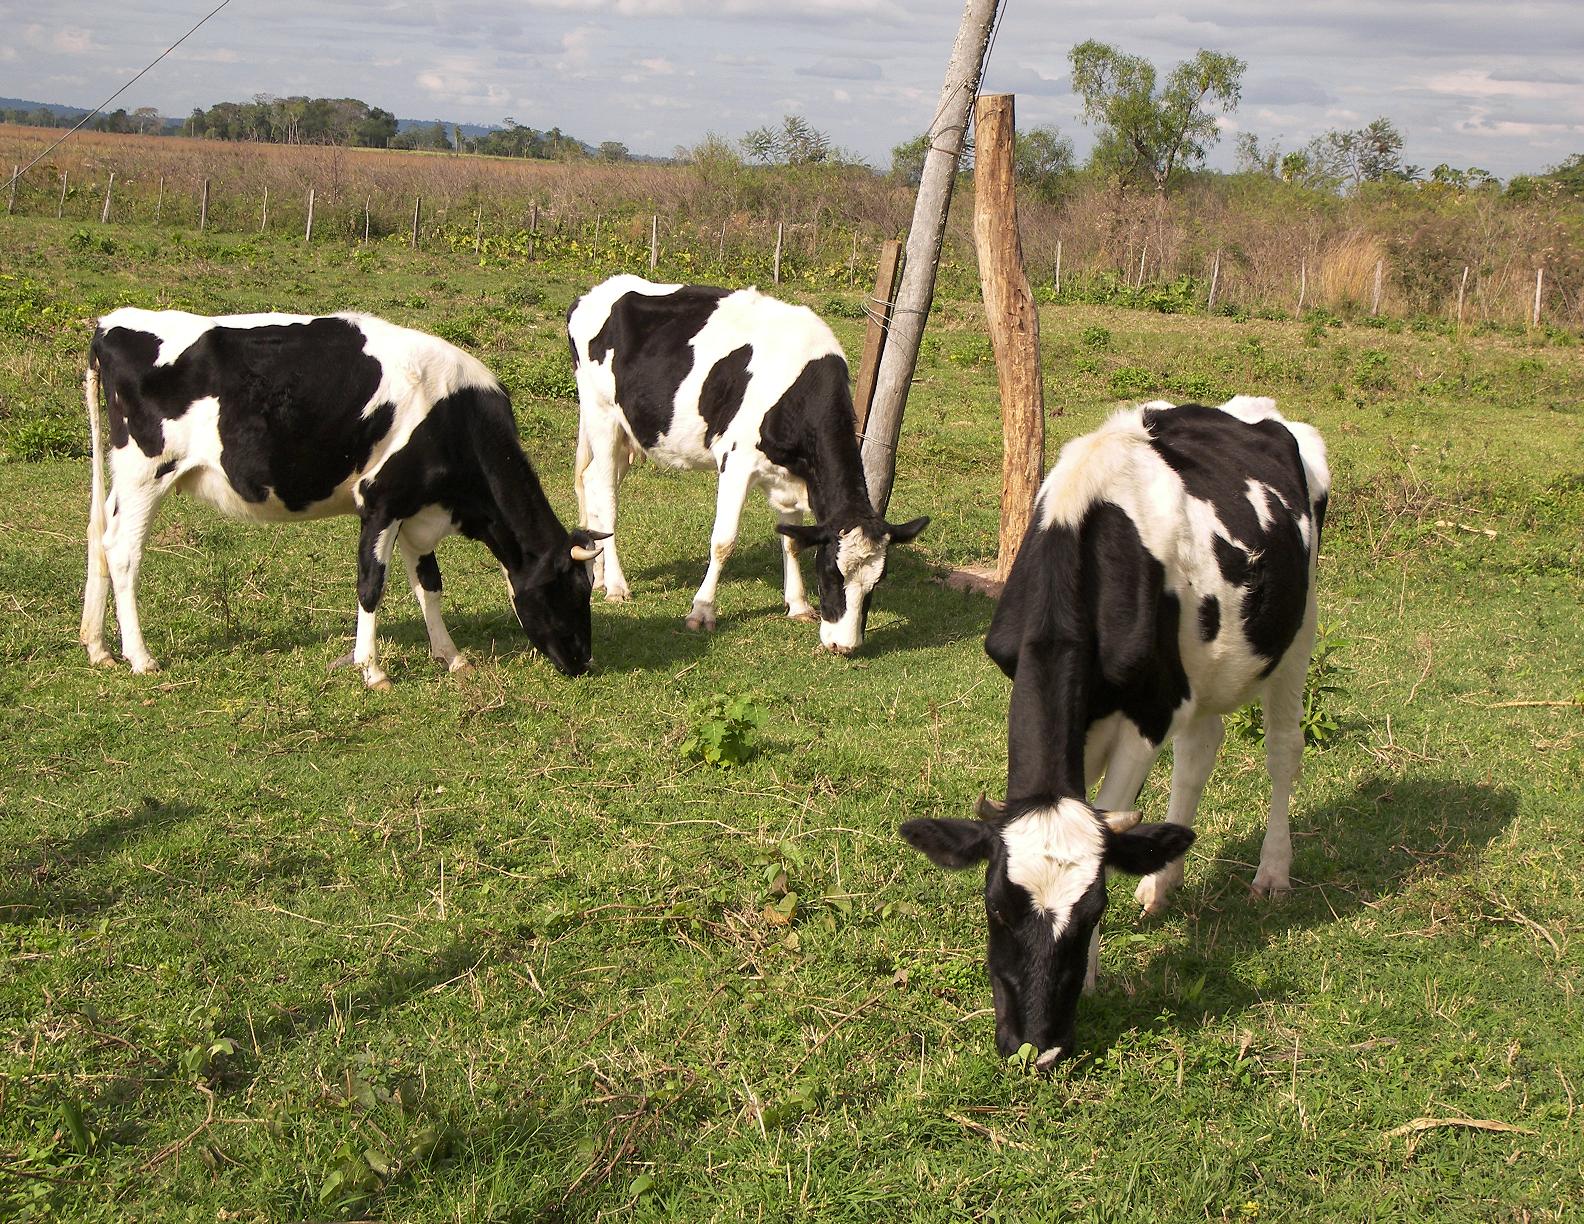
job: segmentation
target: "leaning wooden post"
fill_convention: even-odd
[[[1372,300],[1371,315],[1378,315],[1382,291],[1383,273],[1383,260],[1378,260],[1375,268]]]
[[[163,200],[164,178],[162,175],[159,180],[157,200],[154,220],[157,225],[161,217]]]
[[[657,214],[652,214],[651,231],[651,241],[649,257],[649,269],[652,273],[657,267],[658,259],[658,219]]]
[[[1542,265],[1537,271],[1532,313],[1532,320],[1531,325],[1538,327],[1541,317],[1542,297],[1544,274],[1544,269]]]
[[[419,244],[419,234],[421,215],[421,196],[415,196],[415,201],[411,229],[411,237],[410,244],[413,249],[417,249]]]
[[[68,172],[62,170],[61,179],[61,190],[58,202],[57,211],[57,219],[60,219],[63,215],[64,204],[67,193]]]
[[[315,188],[310,188],[308,200],[306,225],[305,230],[305,242],[311,242],[314,219],[316,196]]]
[[[480,253],[481,248],[482,230],[482,205],[480,204],[476,211],[476,223],[474,252],[476,256]]]
[[[974,234],[986,318],[997,365],[1002,414],[1004,449],[997,578],[1005,582],[1022,542],[1044,472],[1044,407],[1039,355],[1039,319],[1023,264],[1015,195],[1015,112],[1013,95],[981,95],[975,107]]]
[[[1307,270],[1306,257],[1300,263],[1300,289],[1295,313],[1301,315],[1305,303],[1307,283]]]
[[[268,219],[268,189],[267,185],[263,189],[263,198],[261,214],[260,233],[266,232]]]
[[[115,179],[115,172],[111,171],[109,177],[101,215],[101,224],[108,223],[111,209],[113,186]]]
[[[895,457],[905,405],[931,303],[948,211],[972,102],[977,90],[999,0],[966,0],[937,110],[928,132],[928,147],[908,238],[906,257],[887,344],[882,355],[862,453],[868,492],[877,512],[883,514],[889,502],[895,471]]]
[[[19,164],[14,164],[9,189],[7,211],[7,216],[12,215],[13,211],[20,168]]]
[[[370,199],[366,197],[365,202],[364,217],[363,240],[364,246],[369,242],[370,234]]]
[[[1457,305],[1457,325],[1461,327],[1463,320],[1465,292],[1470,268],[1466,265],[1463,270],[1458,292]]]
[[[202,181],[200,209],[200,232],[205,232],[207,225],[207,217],[210,183],[209,179],[205,177]]]
[[[783,223],[777,222],[776,239],[773,256],[773,283],[779,286],[782,250],[783,228]]]
[[[1215,253],[1206,310],[1207,315],[1212,313],[1218,285],[1219,269],[1221,258],[1221,251],[1219,247]]]
[[[1056,245],[1055,262],[1053,280],[1053,291],[1056,296],[1060,296],[1061,288],[1062,256],[1063,252],[1062,239],[1058,239]]]
[[[874,392],[879,363],[887,340],[902,254],[902,243],[896,240],[887,240],[882,244],[874,292],[866,310],[868,321],[854,395],[855,429],[861,438],[865,432]]]

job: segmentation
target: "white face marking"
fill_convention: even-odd
[[[1104,849],[1104,833],[1092,810],[1080,800],[1067,798],[1051,808],[1036,809],[1011,821],[1001,832],[1007,850],[1007,878],[1029,891],[1035,905],[1051,916],[1054,937],[1059,939],[1070,923],[1074,907],[1087,892],[1101,872]]]
[[[845,607],[841,618],[835,622],[821,621],[821,640],[825,646],[840,650],[854,650],[861,644],[864,600],[879,581],[884,568],[887,539],[874,540],[859,526],[843,532],[838,536],[836,562],[845,587]]]

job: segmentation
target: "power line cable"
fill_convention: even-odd
[[[212,17],[232,1],[222,0],[219,4],[120,88],[89,112],[71,129],[13,174],[12,186],[33,166],[78,132],[107,106],[122,94],[183,43]]]

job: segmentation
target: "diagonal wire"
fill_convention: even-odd
[[[196,23],[191,28],[121,87],[87,114],[72,128],[14,173],[12,181],[13,186],[29,169],[79,131],[92,119],[183,43],[213,16],[229,4],[231,0],[223,0]]]

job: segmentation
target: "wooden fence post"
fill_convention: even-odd
[[[897,284],[897,274],[902,260],[902,243],[896,240],[882,242],[874,291],[866,312],[868,320],[854,396],[855,426],[859,437],[864,433],[874,392],[876,376],[888,333]]]
[[[1544,277],[1544,266],[1537,268],[1537,272],[1532,315],[1532,326],[1539,326],[1541,316],[1543,283]]]
[[[1206,314],[1212,313],[1218,285],[1219,269],[1221,258],[1221,251],[1218,247],[1214,257],[1212,273],[1206,308]]]
[[[1378,260],[1375,268],[1372,300],[1371,315],[1378,315],[1382,291],[1383,273],[1383,260]]]
[[[365,245],[369,242],[370,232],[370,201],[368,197],[365,198],[363,242]]]
[[[529,223],[528,255],[530,259],[536,256],[539,219],[539,207],[536,201],[531,204]]]
[[[310,188],[308,200],[307,216],[305,232],[305,242],[311,242],[315,210],[316,192],[315,188]]]
[[[724,268],[724,241],[727,227],[727,223],[723,221],[720,231],[718,240],[717,259],[717,265]]]
[[[780,270],[782,249],[783,223],[777,222],[776,239],[773,257],[773,284],[780,285]]]
[[[857,240],[856,229],[851,233],[851,252],[849,262],[849,272],[848,279],[850,284],[854,279],[856,267],[857,245]]]
[[[57,211],[57,220],[63,216],[64,203],[67,193],[68,172],[62,170],[61,179],[61,190],[58,202]]]
[[[101,215],[101,224],[108,223],[111,209],[113,185],[115,180],[115,172],[111,171],[109,177]]]
[[[476,211],[476,223],[474,252],[476,256],[480,253],[481,248],[482,226],[482,204],[480,204]]]
[[[1301,315],[1305,303],[1307,283],[1307,269],[1306,258],[1302,258],[1300,266],[1300,288],[1296,310],[1296,314]]]
[[[205,232],[207,225],[207,215],[209,200],[210,179],[204,177],[202,181],[200,209],[200,232]]]
[[[1148,239],[1146,238],[1141,247],[1139,266],[1136,284],[1136,288],[1141,288],[1144,280],[1145,265],[1148,249]]]
[[[1004,452],[997,578],[1004,583],[1021,546],[1044,471],[1044,401],[1039,355],[1039,319],[1024,267],[1017,217],[1014,156],[1015,114],[1013,95],[980,95],[975,108],[974,232],[986,318],[997,365],[1002,414]],[[1141,257],[1140,286],[1144,265]]]
[[[1458,292],[1457,305],[1457,325],[1461,327],[1463,319],[1465,291],[1470,268],[1466,265],[1463,270]]]
[[[652,214],[651,231],[651,241],[649,257],[649,270],[652,272],[656,270],[658,261],[658,219],[657,214]]]
[[[1058,297],[1061,292],[1061,280],[1063,247],[1062,240],[1058,238],[1056,245],[1055,263],[1053,281],[1053,292]]]
[[[20,168],[19,164],[13,164],[13,172],[10,181],[7,210],[7,216],[11,215],[13,211]]]
[[[165,182],[164,175],[159,178],[157,201],[154,219],[157,225],[160,220],[162,212],[164,183]]]
[[[263,188],[263,200],[261,213],[260,234],[264,233],[267,229],[268,213],[268,188],[267,185]]]
[[[415,201],[411,229],[411,237],[410,244],[413,249],[417,249],[419,244],[419,234],[421,214],[421,196],[415,196]]]

